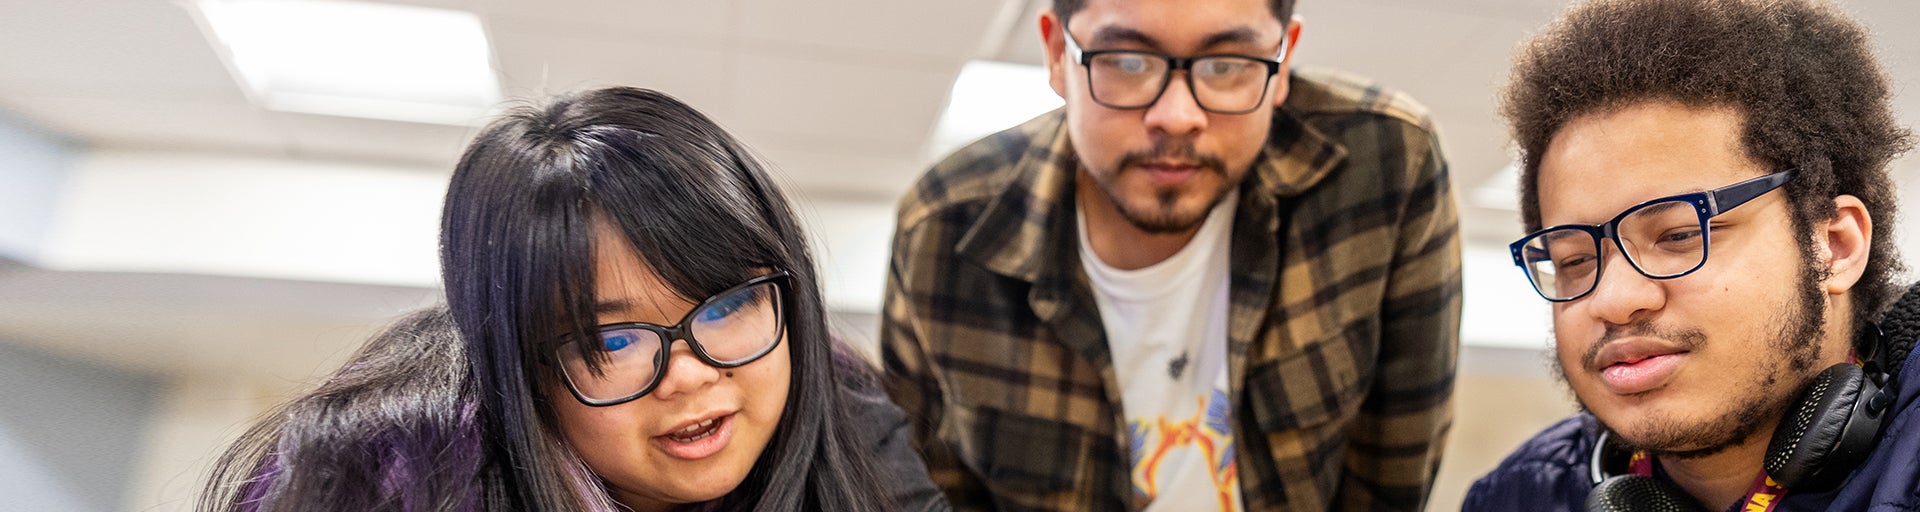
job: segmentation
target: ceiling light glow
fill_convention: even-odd
[[[479,17],[469,12],[412,6],[336,0],[198,0],[197,5],[202,21],[255,101],[270,110],[439,124],[466,125],[484,121],[489,110],[501,100],[500,87],[491,66],[491,52]]]
[[[964,65],[953,85],[948,104],[937,125],[928,149],[928,159],[937,158],[972,141],[1010,127],[1062,106],[1064,102],[1051,88],[1046,68],[1040,66],[981,60],[973,60]]]

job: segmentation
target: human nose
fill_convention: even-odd
[[[1148,109],[1146,115],[1146,123],[1149,128],[1177,136],[1190,134],[1204,129],[1207,124],[1207,113],[1201,108],[1187,79],[1186,70],[1169,71],[1168,82],[1162,93]]]
[[[1608,247],[1602,261],[1603,269],[1596,278],[1593,289],[1585,299],[1585,306],[1594,317],[1611,325],[1627,325],[1644,316],[1663,307],[1665,298],[1665,290],[1662,284],[1635,269],[1622,252],[1613,247]]]
[[[655,398],[663,400],[672,400],[680,394],[698,390],[710,385],[719,379],[721,370],[707,364],[696,356],[689,345],[676,342],[668,357],[661,380],[651,394]]]

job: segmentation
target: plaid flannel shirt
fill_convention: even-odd
[[[1275,112],[1268,144],[1243,183],[1232,228],[1228,368],[1237,469],[1246,510],[1418,510],[1428,494],[1450,423],[1460,304],[1460,253],[1457,219],[1444,160],[1425,110],[1405,96],[1336,72],[1296,71],[1288,99]],[[1133,510],[1127,432],[1103,324],[1079,259],[1073,190],[1077,164],[1059,110],[966,146],[932,168],[900,202],[880,338],[890,394],[906,411],[932,476],[960,510]]]

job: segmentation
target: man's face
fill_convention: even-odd
[[[1610,240],[1604,243],[1600,277],[1591,295],[1553,307],[1558,366],[1581,403],[1630,446],[1672,456],[1707,455],[1743,440],[1773,422],[1811,370],[1846,355],[1821,350],[1826,301],[1819,271],[1810,271],[1793,230],[1785,189],[1778,189],[1711,219],[1707,263],[1693,274],[1657,281],[1634,271]],[[1604,223],[1629,207],[1651,199],[1718,188],[1773,172],[1746,156],[1741,148],[1742,118],[1733,110],[1694,108],[1666,102],[1649,102],[1575,118],[1557,133],[1542,156],[1538,177],[1539,203],[1543,226]]]
[[[1286,68],[1266,81],[1266,93],[1254,111],[1243,114],[1221,114],[1204,111],[1196,102],[1183,71],[1174,71],[1165,90],[1154,103],[1143,109],[1113,109],[1095,102],[1089,92],[1088,67],[1065,59],[1058,19],[1050,13],[1042,16],[1041,30],[1047,42],[1052,85],[1066,100],[1069,135],[1084,170],[1130,223],[1148,232],[1181,232],[1196,226],[1228,188],[1237,184],[1260,153],[1269,132],[1272,110],[1286,95]],[[1142,50],[1181,58],[1206,54],[1234,54],[1272,59],[1291,32],[1272,12],[1267,0],[1092,0],[1071,16],[1069,30],[1083,50]]]

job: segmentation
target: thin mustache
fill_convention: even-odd
[[[1684,350],[1693,351],[1705,343],[1705,334],[1697,328],[1670,329],[1657,326],[1649,322],[1637,322],[1630,325],[1609,328],[1602,338],[1590,345],[1582,358],[1583,367],[1590,368],[1594,366],[1600,350],[1611,342],[1624,337],[1649,337],[1669,340],[1679,344]]]
[[[1167,159],[1194,160],[1199,166],[1224,175],[1224,161],[1216,155],[1199,153],[1191,140],[1160,139],[1151,150],[1130,152],[1123,156],[1119,168],[1137,167],[1156,160]]]

